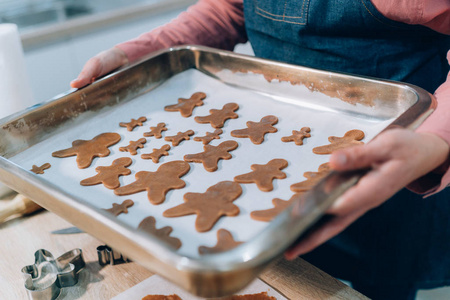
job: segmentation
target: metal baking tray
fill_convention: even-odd
[[[216,297],[231,294],[241,289],[249,283],[320,218],[326,210],[345,190],[354,185],[363,173],[332,173],[305,196],[305,201],[294,204],[270,223],[257,222],[248,218],[251,210],[272,208],[271,200],[276,197],[288,200],[293,193],[289,189],[290,184],[304,180],[303,172],[316,170],[329,156],[312,155],[311,147],[327,144],[327,137],[331,135],[341,136],[349,129],[362,129],[366,134],[366,143],[382,131],[394,126],[414,129],[434,110],[436,103],[432,95],[420,88],[408,84],[318,70],[197,46],[185,46],[160,51],[135,64],[107,76],[84,88],[25,110],[0,121],[0,180],[12,188],[25,195],[144,266],[168,279],[194,294],[205,297]],[[142,132],[162,121],[168,122],[169,130],[166,135],[193,128],[198,136],[214,129],[208,125],[195,123],[192,118],[181,118],[178,113],[164,112],[163,106],[175,103],[178,97],[188,98],[195,91],[206,92],[205,106],[195,108],[193,116],[207,115],[210,108],[221,108],[226,102],[236,102],[240,105],[239,118],[227,121],[222,138],[211,143],[215,145],[225,140],[234,139],[239,143],[239,148],[231,153],[234,158],[219,163],[219,172],[208,173],[198,164],[191,164],[191,171],[183,178],[187,183],[187,188],[170,192],[165,203],[159,206],[152,206],[146,198],[146,192],[120,198],[102,186],[81,187],[78,180],[95,175],[95,166],[109,165],[113,159],[129,154],[118,153],[118,148],[142,136]],[[181,203],[184,192],[204,192],[207,187],[223,180],[232,180],[235,175],[249,172],[251,164],[264,163],[276,157],[288,159],[290,166],[284,170],[289,175],[283,180],[276,180],[274,191],[266,193],[259,191],[254,184],[241,184],[245,193],[234,203],[241,208],[241,214],[234,218],[222,218],[210,232],[199,234],[194,231],[194,216],[169,219],[161,217],[162,211]],[[122,135],[122,141],[113,146],[111,157],[96,158],[89,169],[80,170],[76,167],[75,158],[51,158],[52,151],[68,148],[74,139],[89,139],[108,130]],[[267,135],[263,145],[254,145],[247,139],[230,138],[229,131],[245,127],[246,120],[258,121],[267,114],[275,114],[279,119],[277,133]],[[184,248],[176,251],[154,237],[136,229],[138,222],[150,214],[156,216],[158,228],[169,225],[175,228],[172,235],[182,239]],[[220,228],[230,229],[237,240],[246,241],[240,246],[225,253],[201,256],[194,254],[198,244],[213,246],[216,241],[216,230]],[[152,139],[137,156],[133,156],[132,175],[120,178],[122,185],[134,181],[134,173],[139,170],[154,171],[158,166],[148,161],[136,163],[142,154],[167,142]],[[300,147],[290,143],[281,143],[279,139],[304,126],[312,127],[312,136]],[[183,154],[202,152],[202,144],[191,140],[174,149],[173,154],[163,158],[163,162],[181,159]],[[109,208],[113,202],[118,203],[127,198],[132,198],[136,203],[128,215],[111,216],[99,208]],[[125,122],[146,114],[150,120],[136,131],[128,132],[117,125],[120,120]],[[36,175],[28,171],[33,163],[38,165],[50,161],[53,166],[43,175]]]

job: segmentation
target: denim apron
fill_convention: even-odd
[[[402,24],[388,19],[378,12],[369,0],[287,0],[283,1],[245,0],[244,7],[246,30],[256,56],[310,67],[402,81],[414,84],[432,92],[444,81],[449,71],[446,54],[450,47],[450,37],[433,31],[423,26]],[[405,189],[401,191],[381,206],[370,211],[339,235],[304,257],[320,268],[336,277],[349,280],[364,293],[375,298],[394,299],[408,298],[405,294],[414,295],[416,289],[450,285],[450,188],[425,199]],[[394,296],[394,289],[400,295]]]

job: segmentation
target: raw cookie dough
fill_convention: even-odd
[[[181,115],[184,117],[189,117],[192,115],[193,109],[197,106],[202,106],[203,104],[203,99],[207,98],[206,97],[206,94],[202,92],[197,92],[192,95],[191,98],[187,99],[181,98],[178,99],[178,104],[170,105],[165,107],[164,110],[167,111],[173,112],[180,111]]]
[[[223,142],[217,146],[207,145],[204,146],[204,152],[199,153],[195,154],[189,154],[184,156],[184,161],[191,162],[202,163],[205,169],[210,172],[216,171],[218,168],[218,162],[221,158],[227,160],[232,158],[232,155],[228,152],[234,150],[238,147],[238,142],[230,140]]]
[[[122,127],[126,127],[128,131],[132,131],[136,126],[143,126],[143,123],[147,121],[147,118],[145,117],[139,117],[137,120],[133,119],[129,122],[128,123],[124,122],[119,123],[119,126]]]
[[[241,242],[235,241],[232,235],[228,230],[224,229],[219,229],[217,232],[217,244],[213,247],[200,246],[198,249],[200,255],[218,253],[227,251],[232,249],[238,246],[244,242]]]
[[[145,147],[144,146],[144,144],[148,141],[144,138],[142,138],[136,141],[130,141],[129,145],[125,147],[121,147],[120,146],[119,151],[124,152],[128,152],[132,155],[137,155],[137,149]]]
[[[319,172],[305,172],[303,175],[307,180],[297,183],[291,185],[290,190],[297,193],[307,191],[311,189],[322,179],[327,175],[328,175],[331,169],[329,163],[324,163],[319,166],[318,171]]]
[[[213,109],[210,110],[210,115],[206,116],[198,116],[194,118],[195,121],[202,124],[209,123],[210,123],[213,128],[221,128],[223,127],[226,120],[230,119],[234,119],[238,118],[238,114],[234,112],[239,109],[239,105],[235,103],[227,103],[229,104],[225,104],[221,110]]]
[[[277,124],[278,120],[277,116],[270,115],[262,118],[260,122],[248,121],[246,124],[248,128],[236,130],[231,131],[231,136],[239,138],[244,138],[249,137],[253,144],[261,144],[264,140],[265,134],[269,133],[273,133],[278,132],[276,128],[271,125]]]
[[[295,142],[296,145],[303,145],[303,139],[311,137],[310,131],[312,130],[308,127],[302,127],[300,131],[292,130],[292,135],[290,136],[282,137],[281,140],[283,142]]]
[[[224,132],[220,129],[216,129],[213,133],[207,132],[206,131],[206,135],[202,137],[194,137],[193,141],[201,141],[205,145],[209,144],[213,139],[220,139],[220,134],[221,134]]]
[[[304,193],[295,193],[288,201],[277,198],[272,199],[272,203],[274,207],[270,209],[253,211],[250,213],[250,217],[255,220],[258,221],[269,222],[272,220],[282,212],[293,203],[296,201],[301,201],[303,200],[302,195]]]
[[[171,295],[148,295],[141,299],[144,300],[182,300],[177,294],[173,294]]]
[[[107,157],[110,153],[109,147],[119,142],[121,139],[120,135],[116,133],[103,133],[98,135],[91,140],[76,140],[72,143],[72,147],[67,149],[57,151],[52,153],[52,157],[62,157],[77,156],[76,160],[79,168],[83,169],[89,167],[95,157]]]
[[[154,136],[156,139],[160,139],[162,137],[162,133],[163,131],[167,131],[166,124],[162,122],[163,123],[158,123],[156,127],[150,127],[151,132],[145,132],[143,135],[146,137],[150,137]]]
[[[43,165],[39,167],[35,165],[33,165],[31,170],[30,171],[36,174],[44,174],[44,170],[48,169],[52,166],[51,165],[50,163],[44,163]]]
[[[209,231],[222,216],[235,216],[239,214],[240,210],[233,202],[242,194],[242,189],[238,183],[230,181],[222,181],[208,188],[205,193],[186,193],[184,196],[184,203],[164,211],[163,216],[169,218],[197,214],[195,225],[197,232],[204,232]]]
[[[126,168],[132,164],[132,159],[128,157],[123,157],[118,159],[114,160],[111,166],[98,166],[95,170],[98,174],[92,177],[83,180],[79,183],[84,186],[88,186],[95,185],[103,183],[104,186],[109,189],[114,189],[120,186],[119,176],[131,175],[131,170]]]
[[[344,136],[342,137],[330,136],[328,139],[331,144],[317,147],[313,148],[313,153],[318,154],[330,154],[334,151],[357,145],[361,145],[365,143],[361,141],[365,136],[363,131],[359,130],[351,130],[346,132]]]
[[[168,226],[158,229],[156,229],[156,221],[154,217],[150,216],[142,220],[138,226],[138,228],[150,234],[155,236],[164,241],[172,247],[176,249],[179,249],[182,245],[181,241],[177,238],[169,236],[173,230],[172,227]]]
[[[273,190],[273,185],[272,181],[276,178],[277,179],[282,179],[286,178],[286,174],[284,172],[280,171],[288,166],[288,162],[283,159],[274,159],[263,165],[255,164],[251,165],[252,172],[236,176],[233,180],[239,183],[256,183],[258,187],[261,191],[268,192]]]
[[[189,130],[185,132],[178,132],[177,135],[173,136],[167,136],[164,138],[166,142],[167,141],[172,142],[172,145],[175,146],[179,145],[183,140],[190,140],[190,136],[194,135],[194,131],[193,130]]]
[[[131,199],[127,199],[120,204],[114,203],[112,204],[112,208],[107,209],[103,209],[106,211],[114,215],[115,216],[117,216],[123,213],[126,214],[128,213],[128,208],[133,206],[134,204],[134,203]]]
[[[163,156],[167,156],[169,155],[168,150],[172,149],[171,148],[170,145],[166,144],[159,149],[154,148],[152,153],[146,154],[142,154],[141,157],[143,159],[153,159],[151,160],[155,163],[159,163],[159,159]]]
[[[189,164],[183,161],[172,161],[161,165],[156,172],[141,171],[135,174],[136,181],[130,184],[118,188],[114,190],[114,194],[121,196],[133,194],[144,191],[148,191],[148,199],[154,205],[163,203],[167,192],[172,189],[181,189],[187,184],[180,178],[189,172],[190,168]]]

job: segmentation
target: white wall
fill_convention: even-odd
[[[39,102],[50,99],[58,94],[66,91],[70,89],[69,83],[77,76],[85,62],[92,56],[121,42],[135,37],[142,33],[150,30],[166,23],[177,16],[183,10],[176,10],[146,19],[119,25],[79,36],[68,37],[64,40],[35,49],[25,51],[25,59],[35,99]]]

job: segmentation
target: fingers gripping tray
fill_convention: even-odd
[[[356,129],[364,132],[363,142],[367,143],[382,131],[394,126],[414,128],[434,110],[435,102],[431,95],[419,88],[406,84],[316,70],[197,46],[186,46],[157,52],[141,62],[118,71],[84,88],[1,120],[0,143],[0,177],[1,181],[141,264],[195,294],[206,297],[217,297],[238,291],[251,281],[318,219],[337,197],[357,181],[358,176],[350,173],[331,173],[296,201],[289,202],[286,209],[269,223],[251,216],[253,211],[272,209],[276,202],[290,199],[294,194],[290,187],[294,184],[305,180],[302,173],[316,171],[330,156],[314,154],[312,148],[328,144],[329,136],[343,136],[348,131]],[[71,148],[74,141],[104,138],[106,132],[112,139],[102,153],[80,168],[77,156],[53,157],[52,153]],[[211,221],[211,216],[216,210],[198,213],[192,202],[206,203],[198,206],[208,206],[209,201],[223,201],[226,207],[220,211],[218,220]],[[263,164],[273,169],[274,174],[269,183],[256,182],[244,174],[258,171]],[[123,175],[106,184],[96,184],[100,170],[114,167]],[[309,136],[301,143],[281,142],[303,127],[310,127]],[[219,253],[208,254],[217,243],[218,235],[233,242],[233,249]],[[212,163],[199,160],[207,149],[220,152],[221,158]],[[253,127],[267,128],[262,139],[249,137],[246,128]],[[211,120],[207,116],[221,108],[228,117],[224,122]],[[171,189],[155,192],[157,184],[167,184],[169,173],[177,178],[170,181]],[[51,164],[41,175],[29,171],[33,165]],[[109,213],[114,204],[127,203],[125,213]],[[192,105],[192,113],[178,109],[180,103],[189,100]],[[135,143],[134,151],[122,150],[130,146]],[[149,155],[153,159],[142,159],[143,154]],[[150,155],[156,148],[159,154]]]

